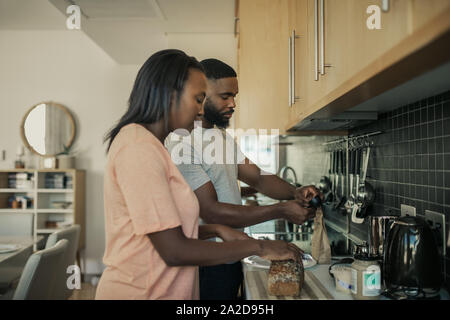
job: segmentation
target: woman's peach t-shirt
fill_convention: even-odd
[[[168,152],[157,138],[141,125],[129,124],[120,130],[110,147],[104,180],[104,194],[106,241],[106,247],[103,261],[106,266],[99,283],[96,294],[96,299],[198,299],[198,267],[169,267],[162,259],[149,239],[147,234],[181,226],[186,238],[198,239],[199,204],[197,198],[172,161]]]

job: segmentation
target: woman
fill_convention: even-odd
[[[195,118],[203,113],[203,102],[205,98],[206,80],[202,67],[197,60],[178,50],[163,50],[152,55],[140,69],[130,96],[128,110],[105,138],[109,141],[106,171],[104,181],[105,222],[106,226],[106,248],[104,258],[106,268],[97,287],[96,299],[199,299],[197,266],[215,265],[238,260],[251,255],[257,255],[269,259],[301,259],[301,249],[281,241],[264,241],[251,239],[243,233],[221,225],[198,225],[199,205],[196,197],[172,161],[163,143],[169,133],[177,129],[192,130]],[[215,236],[221,237],[225,242],[221,243],[200,240]]]

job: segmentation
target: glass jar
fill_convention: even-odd
[[[379,264],[376,258],[371,258],[366,254],[362,253],[354,257],[355,259],[351,266],[352,268],[352,295],[355,299],[360,300],[378,300],[381,292],[381,269]]]

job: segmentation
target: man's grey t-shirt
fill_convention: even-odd
[[[238,164],[244,162],[245,158],[239,147],[231,136],[224,130],[216,128],[208,129],[197,127],[190,135],[184,137],[173,133],[166,139],[166,146],[174,162],[187,182],[194,191],[208,182],[211,181],[216,191],[219,202],[241,205],[241,196],[238,184]],[[200,218],[200,224],[204,223]]]

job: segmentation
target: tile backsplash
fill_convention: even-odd
[[[381,131],[382,133],[372,138],[374,144],[372,148],[368,167],[367,180],[375,189],[376,196],[374,205],[367,212],[372,215],[400,215],[400,207],[402,203],[415,207],[417,215],[423,216],[426,210],[430,210],[445,214],[448,231],[450,216],[450,90],[438,95],[426,98],[379,115],[379,120],[365,126],[351,130],[350,135],[357,135],[372,132]],[[327,154],[322,144],[317,143],[336,139],[336,137],[313,137],[309,141],[305,138],[287,149],[287,164],[301,169],[308,184],[313,180],[318,183],[321,175],[328,170]],[[367,224],[355,224],[350,222],[348,226],[351,234],[362,240],[367,240]],[[337,225],[346,229],[348,217],[335,213],[326,216]],[[448,288],[450,279],[450,251],[447,247],[446,271]]]

